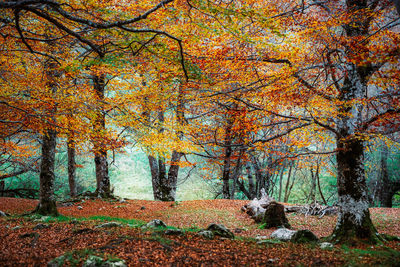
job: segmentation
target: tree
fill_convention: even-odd
[[[267,8],[252,2],[251,7],[241,2],[215,3],[190,2],[194,8],[207,13],[209,21],[216,21],[222,26],[218,29],[227,34],[232,41],[218,50],[218,55],[214,56],[211,48],[209,58],[201,59],[212,66],[225,63],[224,68],[231,67],[230,72],[220,71],[219,81],[232,82],[235,74],[245,70],[254,75],[243,74],[240,78],[248,83],[241,88],[249,95],[254,92],[251,88],[258,84],[264,89],[263,97],[271,102],[258,102],[246,99],[246,104],[280,116],[291,119],[290,123],[297,122],[298,127],[283,134],[297,135],[298,139],[304,139],[300,134],[300,128],[304,136],[318,136],[322,139],[332,138],[336,145],[338,196],[339,214],[336,227],[331,237],[333,241],[342,242],[347,240],[364,239],[374,243],[383,239],[377,232],[370,219],[368,195],[364,169],[364,141],[377,135],[398,131],[398,74],[398,34],[393,28],[396,24],[397,17],[386,1],[347,1],[319,2],[313,1],[303,1],[299,4],[295,1],[271,1]],[[210,61],[218,59],[218,63],[211,65]],[[241,63],[240,68],[236,67],[237,62]],[[325,153],[323,150],[314,153]],[[213,80],[213,85],[219,83]],[[247,67],[250,62],[254,65]]]
[[[0,9],[5,11],[0,15],[4,37],[12,36],[12,38],[19,39],[28,51],[36,55],[50,58],[58,63],[57,57],[54,53],[41,50],[37,44],[67,39],[75,41],[66,42],[76,53],[83,50],[90,51],[84,54],[85,57],[94,52],[101,61],[105,61],[108,46],[115,50],[130,50],[135,57],[143,47],[134,52],[132,45],[135,40],[131,42],[119,37],[114,38],[109,34],[110,30],[121,35],[129,33],[128,38],[135,34],[139,39],[143,35],[155,35],[147,42],[150,42],[160,35],[172,40],[178,44],[179,61],[186,74],[183,57],[183,48],[180,40],[164,31],[152,28],[151,23],[143,23],[149,16],[163,9],[171,0],[167,0],[155,3],[152,7],[141,3],[130,3],[118,5],[119,9],[115,11],[113,4],[91,3],[84,5],[79,1],[69,1],[68,5],[55,1],[9,1],[0,3]],[[99,142],[94,142],[97,188],[98,196],[110,196],[110,183],[108,175],[107,154],[107,148],[103,138],[106,130],[105,125],[105,109],[97,109],[93,124],[95,136]],[[92,74],[96,98],[102,103],[106,83],[105,74],[101,72]],[[44,38],[30,27],[39,28],[43,25],[49,25],[58,30],[57,34],[48,38]],[[132,10],[138,15],[134,17],[129,17]],[[72,147],[70,146],[70,154],[72,158]],[[151,22],[157,22],[157,20],[147,20]],[[140,28],[133,28],[136,24]],[[165,18],[161,14],[160,19]],[[107,38],[110,38],[108,43]]]

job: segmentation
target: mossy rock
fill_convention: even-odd
[[[221,237],[233,239],[234,238],[234,234],[228,229],[223,225],[221,224],[213,224],[215,223],[211,224],[207,227],[207,230],[212,232],[213,234]]]
[[[318,237],[313,233],[309,230],[299,230],[298,232],[297,230],[291,238],[290,241],[294,243],[302,243],[317,242],[319,241]]]

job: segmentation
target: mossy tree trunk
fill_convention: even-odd
[[[341,83],[336,83],[339,93],[337,100],[341,103],[337,110],[338,117],[336,123],[337,167],[338,200],[339,212],[336,226],[330,238],[335,242],[354,242],[361,241],[371,243],[376,243],[383,240],[372,223],[369,210],[369,200],[364,167],[364,133],[367,126],[365,119],[365,107],[362,101],[367,95],[369,78],[380,67],[370,62],[361,62],[356,58],[360,54],[368,54],[368,39],[363,43],[356,41],[369,36],[371,20],[367,10],[376,8],[379,1],[355,0],[347,0],[345,4],[346,11],[349,15],[351,20],[343,26],[343,31],[349,43],[344,46],[342,62],[343,75]]]
[[[58,216],[58,213],[54,193],[54,186],[55,176],[54,171],[55,161],[56,139],[57,134],[55,130],[50,129],[43,135],[42,142],[42,156],[40,172],[40,182],[39,199],[39,203],[34,212],[43,215],[48,216]]]
[[[34,212],[45,216],[58,216],[59,214],[57,210],[56,202],[54,194],[55,172],[55,164],[56,142],[57,135],[55,115],[57,111],[57,103],[49,103],[44,108],[47,119],[42,136],[41,159],[40,172],[39,177],[40,181],[39,198],[39,203]],[[61,75],[61,73],[57,68],[57,62],[48,57],[44,63],[44,71],[46,82],[46,89],[48,90],[48,94],[55,98],[58,87],[58,79]],[[54,44],[51,40],[48,44],[49,53],[54,53],[56,49]],[[50,33],[50,28],[45,28],[45,36]]]
[[[364,148],[363,141],[355,139],[338,139],[338,146],[337,160],[338,170],[337,178],[338,188],[338,199],[339,213],[336,226],[331,237],[332,241],[341,243],[346,242],[352,242],[358,240],[363,240],[367,242],[374,243],[378,242],[380,238],[370,218],[369,205],[369,199],[364,170]]]
[[[107,145],[104,136],[106,132],[106,124],[105,111],[102,105],[104,100],[105,92],[105,74],[97,74],[92,76],[93,84],[94,88],[94,92],[98,101],[99,106],[97,108],[93,125],[94,132],[95,136],[92,141],[93,141],[94,151],[94,157],[96,177],[96,195],[101,198],[108,198],[112,197],[109,175],[107,157]]]

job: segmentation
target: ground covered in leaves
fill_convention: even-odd
[[[380,246],[361,245],[350,247],[337,245],[329,249],[322,249],[316,244],[296,244],[284,242],[257,244],[256,236],[268,236],[276,229],[262,229],[239,209],[249,201],[229,200],[206,200],[175,202],[160,202],[140,200],[114,201],[88,200],[60,203],[58,208],[61,216],[56,218],[31,216],[19,216],[34,209],[38,201],[24,199],[0,198],[0,210],[12,215],[0,218],[0,266],[46,266],[48,261],[65,254],[67,265],[80,266],[89,255],[96,255],[106,259],[123,259],[128,266],[184,266],[188,265],[221,266],[251,266],[266,265],[277,266],[281,265],[294,266],[368,265],[393,266],[400,261],[400,242],[392,241]],[[309,229],[319,237],[328,236],[332,231],[336,220],[335,216],[316,217],[292,214],[288,214],[289,222],[295,230]],[[400,209],[372,208],[371,212],[373,221],[379,232],[399,236],[400,232]],[[200,236],[196,233],[211,223],[223,224],[235,234],[235,240],[218,238],[210,240]],[[161,229],[143,229],[142,225],[153,219],[163,220],[169,227],[183,229],[184,235],[167,235]],[[102,228],[96,227],[106,222],[117,222],[121,225],[117,227]]]

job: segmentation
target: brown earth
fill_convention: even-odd
[[[162,202],[139,200],[129,200],[125,203],[95,200],[74,203],[70,206],[59,206],[59,211],[62,215],[81,219],[77,221],[66,218],[44,223],[49,228],[33,229],[39,223],[28,217],[16,216],[33,210],[38,201],[24,199],[0,198],[0,209],[14,216],[0,219],[0,266],[45,266],[50,260],[67,252],[84,253],[86,248],[103,257],[110,255],[125,260],[129,266],[184,266],[188,265],[219,266],[298,265],[309,266],[358,264],[363,265],[390,265],[396,261],[385,258],[387,253],[391,257],[400,255],[400,242],[393,241],[381,246],[358,245],[351,249],[339,246],[329,250],[323,250],[314,245],[285,243],[269,245],[257,245],[253,238],[259,235],[268,236],[276,229],[258,229],[259,225],[255,224],[248,216],[239,210],[247,201],[237,200],[203,200],[176,202]],[[167,236],[162,233],[141,230],[140,228],[128,226],[106,229],[94,228],[105,221],[119,220],[118,218],[126,219],[124,223],[135,223],[132,219],[147,222],[153,219],[162,219],[167,225],[185,229],[186,233],[182,236]],[[309,229],[319,237],[328,236],[332,231],[336,220],[336,216],[325,216],[321,219],[311,216],[288,214],[289,222],[294,229]],[[394,235],[400,235],[400,209],[371,208],[371,212],[373,221],[379,232]],[[219,239],[209,240],[200,237],[195,233],[199,229],[205,228],[211,223],[222,223],[236,234],[235,240]]]

